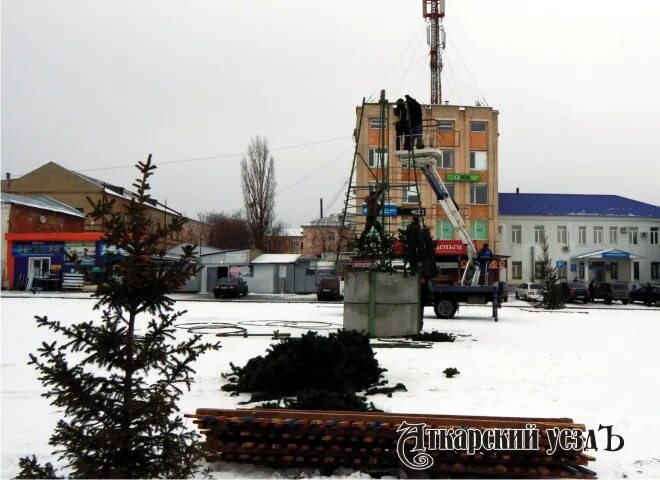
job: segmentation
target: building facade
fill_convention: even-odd
[[[435,163],[441,178],[456,203],[477,248],[486,242],[497,249],[499,240],[497,233],[498,213],[498,111],[488,107],[480,107],[445,105],[423,105],[423,141],[425,148],[434,150]],[[394,104],[388,103],[385,113],[385,122],[381,121],[381,104],[367,104],[357,108],[357,156],[355,177],[352,194],[355,202],[356,230],[364,226],[364,218],[361,205],[370,188],[374,188],[377,183],[386,183],[390,186],[386,202],[405,208],[413,208],[419,205],[425,209],[424,223],[431,228],[434,238],[442,240],[453,240],[458,238],[444,211],[420,170],[405,165],[395,153],[397,146],[393,110]],[[398,228],[403,228],[410,220],[410,214],[397,216],[390,219],[389,231],[394,234]],[[387,168],[380,169],[382,158]],[[418,182],[419,191],[415,186]]]
[[[499,198],[499,249],[497,253],[511,256],[507,270],[507,281],[513,284],[535,280],[540,277],[539,257],[543,240],[547,238],[550,256],[561,278],[587,283],[591,281],[618,281],[630,283],[660,283],[660,207],[613,195],[532,194],[512,193],[500,193]]]
[[[66,269],[77,268],[81,265],[95,265],[100,262],[98,240],[101,235],[84,235],[85,215],[77,210],[46,196],[31,197],[4,193],[1,194],[2,204],[2,288],[28,288],[32,286],[29,279],[38,277],[59,278]],[[76,253],[75,261],[71,256]]]
[[[342,228],[340,215],[333,214],[327,217],[314,220],[308,224],[302,226],[302,254],[306,257],[315,257],[324,260],[329,260],[334,261],[337,256],[337,251],[342,232]],[[343,240],[345,247],[351,240],[352,232],[347,227]]]
[[[124,207],[130,203],[135,194],[131,191],[67,169],[53,162],[50,162],[18,178],[2,179],[2,192],[30,196],[46,195],[77,210],[86,215],[85,232],[100,232],[101,228],[89,215],[92,209],[88,197],[94,202],[98,201],[105,195],[115,200],[115,208],[119,211],[123,211]],[[187,241],[199,243],[204,233],[204,224],[188,218],[181,232],[163,243],[166,248],[175,246],[183,241]],[[180,213],[152,198],[147,209],[147,214],[156,225],[164,224]]]

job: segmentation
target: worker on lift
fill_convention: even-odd
[[[394,123],[396,135],[396,150],[401,150],[403,146],[403,150],[409,150],[409,144],[410,140],[409,135],[409,127],[406,106],[403,99],[399,98],[396,102],[396,105],[394,109],[394,113],[396,120]]]
[[[409,122],[410,126],[410,132],[411,142],[408,148],[411,149],[415,144],[417,149],[422,149],[424,146],[422,136],[422,107],[415,99],[406,94],[405,96]]]

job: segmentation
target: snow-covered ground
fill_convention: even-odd
[[[660,347],[660,308],[576,305],[559,312],[537,311],[524,302],[510,300],[500,312],[500,322],[492,322],[489,307],[462,307],[454,320],[436,320],[431,308],[426,308],[424,329],[458,334],[457,342],[436,344],[430,349],[377,349],[377,355],[391,384],[404,383],[409,392],[396,392],[390,399],[383,395],[371,397],[376,406],[390,412],[551,417],[569,417],[596,430],[600,424],[614,426],[614,431],[625,439],[625,447],[617,452],[604,451],[606,436],[600,432],[596,462],[590,465],[602,478],[660,478],[660,443],[656,438],[660,430]],[[18,457],[35,453],[41,461],[56,461],[47,442],[59,414],[39,395],[44,391],[34,370],[26,364],[29,356],[42,341],[51,339],[50,332],[36,328],[33,315],[44,315],[70,323],[99,317],[88,294],[61,297],[41,295],[4,295],[1,300],[1,415],[2,479],[16,475]],[[215,323],[239,324],[251,334],[280,331],[298,335],[311,328],[321,331],[342,327],[343,304],[339,303],[283,302],[200,302],[183,295],[176,308],[189,310],[181,322],[205,332],[231,331]],[[221,373],[228,370],[229,361],[242,366],[249,358],[264,353],[271,341],[268,336],[222,337],[222,350],[208,354],[197,363],[196,385],[181,399],[182,412],[194,412],[197,407],[235,407],[246,397],[231,397],[221,390]],[[217,476],[273,476],[275,472],[243,466],[228,468]],[[461,375],[448,380],[441,372],[448,367],[456,367]],[[187,329],[180,329],[180,335],[189,335]]]

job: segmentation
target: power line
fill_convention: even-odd
[[[183,163],[206,160],[233,157],[246,155],[245,151],[240,153],[220,154],[201,157],[196,157],[184,159],[158,162],[157,165],[159,166],[168,164]],[[344,136],[346,137],[339,137],[330,139],[322,140],[300,144],[291,145],[269,149],[272,151],[278,151],[302,147],[348,139],[353,137]],[[97,171],[106,170],[128,168],[133,168],[134,164],[129,165],[106,167],[102,167],[89,169],[75,170],[81,172]]]
[[[276,192],[276,195],[298,184],[307,179],[326,168],[330,165],[338,160],[344,156],[348,153],[353,151],[355,147],[352,147],[347,150],[343,152],[339,155],[312,172],[304,176],[292,183],[281,189]]]

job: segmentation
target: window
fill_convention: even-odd
[[[487,128],[487,122],[483,121],[471,121],[470,124],[470,130],[473,132],[486,132]]]
[[[656,280],[660,279],[660,262],[651,262],[651,279]]]
[[[475,170],[487,170],[487,151],[470,151],[470,169]]]
[[[454,129],[454,121],[452,120],[439,120],[437,125],[437,129],[441,131],[453,131]]]
[[[512,267],[512,280],[518,280],[522,279],[522,262],[518,261],[514,261],[511,263]]]
[[[659,228],[657,227],[651,227],[650,230],[650,244],[654,245],[658,245],[659,243]]]
[[[609,227],[609,243],[612,244],[616,244],[618,239],[617,240],[618,232],[618,227],[614,226],[615,227]]]
[[[488,203],[487,199],[488,195],[488,186],[485,184],[470,184],[470,204],[486,204]]]
[[[534,235],[535,233],[535,243],[537,244],[541,244],[545,242],[545,233],[544,226],[535,226]]]
[[[601,226],[594,226],[593,229],[593,243],[595,244],[599,244],[603,243],[603,227]]]
[[[416,185],[409,185],[403,189],[403,203],[419,203],[419,197],[418,190]]]
[[[292,240],[292,247],[296,248],[299,247],[299,240]]]
[[[633,264],[633,279],[635,280],[639,280],[639,262],[637,261],[636,260]]]
[[[444,169],[454,169],[454,150],[440,150],[440,158],[436,158],[436,164],[437,168]]]
[[[610,278],[613,280],[617,280],[618,278],[618,263],[613,263],[611,264],[610,265]]]
[[[629,243],[634,245],[638,244],[638,227],[631,227],[628,229],[629,235]]]
[[[368,121],[370,121],[370,128],[375,129],[382,129],[383,127],[384,122],[379,118],[372,118]]]
[[[336,237],[334,232],[330,232],[328,233],[327,234],[327,240],[330,241],[334,241]]]
[[[455,183],[446,183],[444,184],[448,192],[451,197],[454,197],[455,193]]]
[[[544,262],[540,261],[535,261],[535,265],[534,276],[535,279],[542,279],[544,275],[544,266],[545,266]]]
[[[388,153],[386,149],[370,148],[369,153],[368,163],[369,167],[380,167],[381,156],[380,155],[382,152],[382,160],[384,165],[387,166],[388,162]]]
[[[450,240],[454,239],[454,227],[448,219],[443,219],[436,222],[436,238],[443,240]]]
[[[560,244],[567,244],[568,242],[568,238],[567,227],[565,226],[558,226],[557,229],[557,242]]]
[[[586,234],[587,234],[586,230],[586,226],[579,226],[578,229],[578,243],[582,245],[586,245]]]
[[[511,230],[511,243],[516,244],[521,244],[522,231],[522,227],[519,225],[512,225]]]
[[[579,278],[583,279],[585,276],[585,264],[584,262],[580,262],[579,265]]]
[[[305,274],[308,276],[314,276],[316,273],[316,269],[314,268],[307,268]]]
[[[488,220],[470,220],[470,235],[473,240],[488,240]]]

